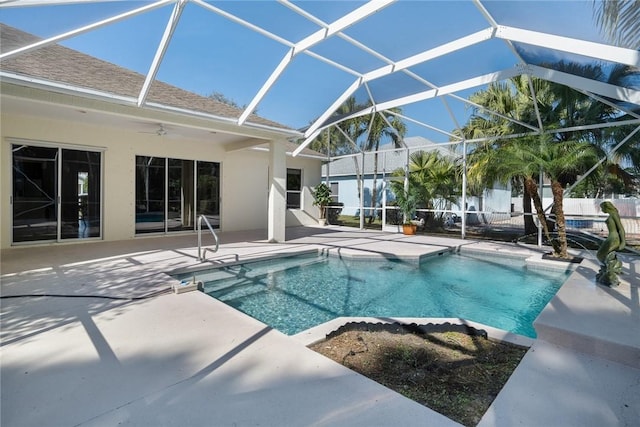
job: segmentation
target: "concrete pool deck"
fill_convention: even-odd
[[[199,292],[179,294],[163,293],[177,282],[165,273],[198,265],[195,235],[40,247],[21,247],[2,251],[2,296],[64,294],[73,298],[45,297],[5,298],[1,300],[1,426],[109,426],[121,424],[143,426],[456,426],[456,423],[305,348],[306,341],[317,338],[288,337]],[[479,426],[635,426],[640,418],[640,259],[624,256],[623,285],[612,289],[593,284],[597,267],[592,254],[582,253],[584,260],[535,322],[538,338],[481,421]],[[265,232],[222,233],[219,253],[208,255],[210,265],[308,249],[321,249],[343,255],[392,257],[398,255],[417,259],[451,249],[487,250],[499,257],[527,254],[539,259],[541,251],[536,248],[426,236],[411,236],[333,227],[288,229],[286,244],[267,243]],[[144,299],[113,299],[152,296]]]

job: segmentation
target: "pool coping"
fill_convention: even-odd
[[[415,255],[396,255],[390,256],[376,255],[368,253],[339,251],[332,249],[322,248],[295,250],[242,258],[236,256],[232,262],[207,262],[207,265],[200,264],[193,266],[183,267],[164,272],[170,276],[188,274],[208,270],[228,267],[251,262],[258,262],[290,257],[315,254],[323,256],[359,261],[397,260],[409,263],[421,263],[431,258],[453,253],[490,256],[498,250],[500,257],[523,261],[527,268],[554,271],[575,271],[580,264],[567,262],[560,260],[547,260],[542,258],[542,254],[538,254],[511,252],[501,252],[500,247],[484,248],[472,248],[467,245],[462,244],[457,246],[435,249],[426,253]]]
[[[640,313],[634,311],[633,300],[637,304],[640,281],[637,274],[630,276],[630,272],[622,276],[620,285],[616,287],[608,287],[597,283],[595,275],[599,268],[598,261],[586,256],[568,278],[534,321],[534,326],[539,340],[559,345],[566,348],[638,369],[640,369],[640,334],[632,332],[640,320]],[[625,255],[619,257],[632,271],[633,265]],[[598,322],[594,322],[594,316],[598,318]],[[598,317],[595,310],[601,312]]]
[[[319,342],[324,341],[329,334],[350,323],[385,324],[416,325],[416,327],[434,325],[448,325],[465,326],[486,332],[489,339],[504,342],[523,347],[531,347],[535,341],[535,339],[524,336],[475,322],[459,318],[438,318],[390,317],[339,317],[332,320],[292,335],[290,337],[306,346],[309,346]]]
[[[300,425],[302,419],[320,425],[368,426],[390,421],[400,426],[458,425],[426,408],[417,406],[318,357],[296,339],[262,327],[247,315],[242,316],[196,291],[180,295],[164,295],[136,303],[116,304],[102,312],[87,311],[96,302],[89,299],[7,302],[16,308],[2,320],[28,320],[13,324],[19,342],[4,342],[2,372],[3,425],[39,425],[37,419],[60,423],[81,413],[84,421],[65,424],[87,426],[123,423],[147,425],[164,421],[164,425],[184,425],[187,420],[214,419],[226,426],[243,419],[245,424]],[[512,425],[633,425],[640,411],[637,397],[639,369],[573,348],[561,338],[555,343],[538,337],[478,426],[489,427]],[[93,293],[139,296],[166,287],[170,282],[164,272],[199,264],[192,237],[174,237],[69,245],[57,249],[32,247],[2,252],[2,290],[4,295],[50,289],[79,295]],[[585,339],[611,339],[620,331],[626,331],[626,345],[640,348],[635,335],[640,317],[638,298],[640,259],[622,257],[626,274],[619,288],[606,288],[594,283],[597,266],[588,255],[571,276],[571,286],[564,285],[536,321],[561,329],[567,334],[585,334]],[[243,235],[234,240],[223,235],[220,258],[206,261],[212,265],[238,257],[249,260],[267,252],[292,252],[301,248],[336,247],[357,238],[383,243],[380,253],[390,252],[384,241],[411,243],[418,253],[427,245],[444,249],[503,246],[499,253],[505,256],[521,250],[515,245],[438,238],[432,236],[410,237],[327,227],[302,231],[291,236],[291,244],[271,244],[259,239],[262,234]],[[36,322],[43,314],[50,322],[46,329]],[[184,359],[173,358],[176,351],[184,353]],[[137,400],[122,399],[133,393]],[[121,378],[122,368],[131,368]],[[65,316],[54,323],[57,313]]]

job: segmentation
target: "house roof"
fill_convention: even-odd
[[[141,74],[66,47],[56,44],[52,44],[0,62],[0,70],[29,78],[37,78],[45,81],[68,85],[74,87],[134,99],[138,96],[146,77]],[[225,118],[235,119],[243,110],[222,102],[187,91],[154,79],[151,85],[147,101],[176,108],[205,113]],[[0,53],[6,53],[23,46],[38,42],[42,39],[4,24],[0,23]],[[279,129],[291,129],[284,125],[252,114],[247,122]]]
[[[48,82],[67,85],[83,89],[92,93],[99,92],[133,99],[138,93],[144,81],[144,75],[63,46],[52,44],[31,52],[0,62],[0,71],[13,74],[29,80],[35,78]],[[148,98],[148,102],[189,111],[197,111],[222,118],[235,119],[243,110],[209,97],[204,97],[157,80],[152,83]],[[0,53],[10,51],[24,45],[37,42],[41,39],[23,31],[0,23]],[[291,130],[286,126],[253,114],[247,123],[261,125],[276,130],[285,130],[289,136]],[[323,158],[324,155],[306,147],[301,153],[305,157]],[[290,154],[298,148],[297,144],[285,141],[285,150]],[[250,147],[266,149],[266,144],[256,140]]]

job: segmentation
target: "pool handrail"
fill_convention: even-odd
[[[201,262],[205,261],[206,255],[206,251],[217,252],[219,248],[219,241],[218,237],[209,221],[205,215],[199,215],[197,224],[198,240],[198,258]],[[215,249],[207,248],[202,249],[202,223],[203,219],[209,229],[215,240]]]

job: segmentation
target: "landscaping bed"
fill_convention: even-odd
[[[526,352],[526,348],[488,339],[482,331],[458,325],[435,325],[430,328],[393,324],[349,324],[328,336],[328,338],[309,347],[315,351],[385,386],[466,426],[475,426],[498,394]]]

